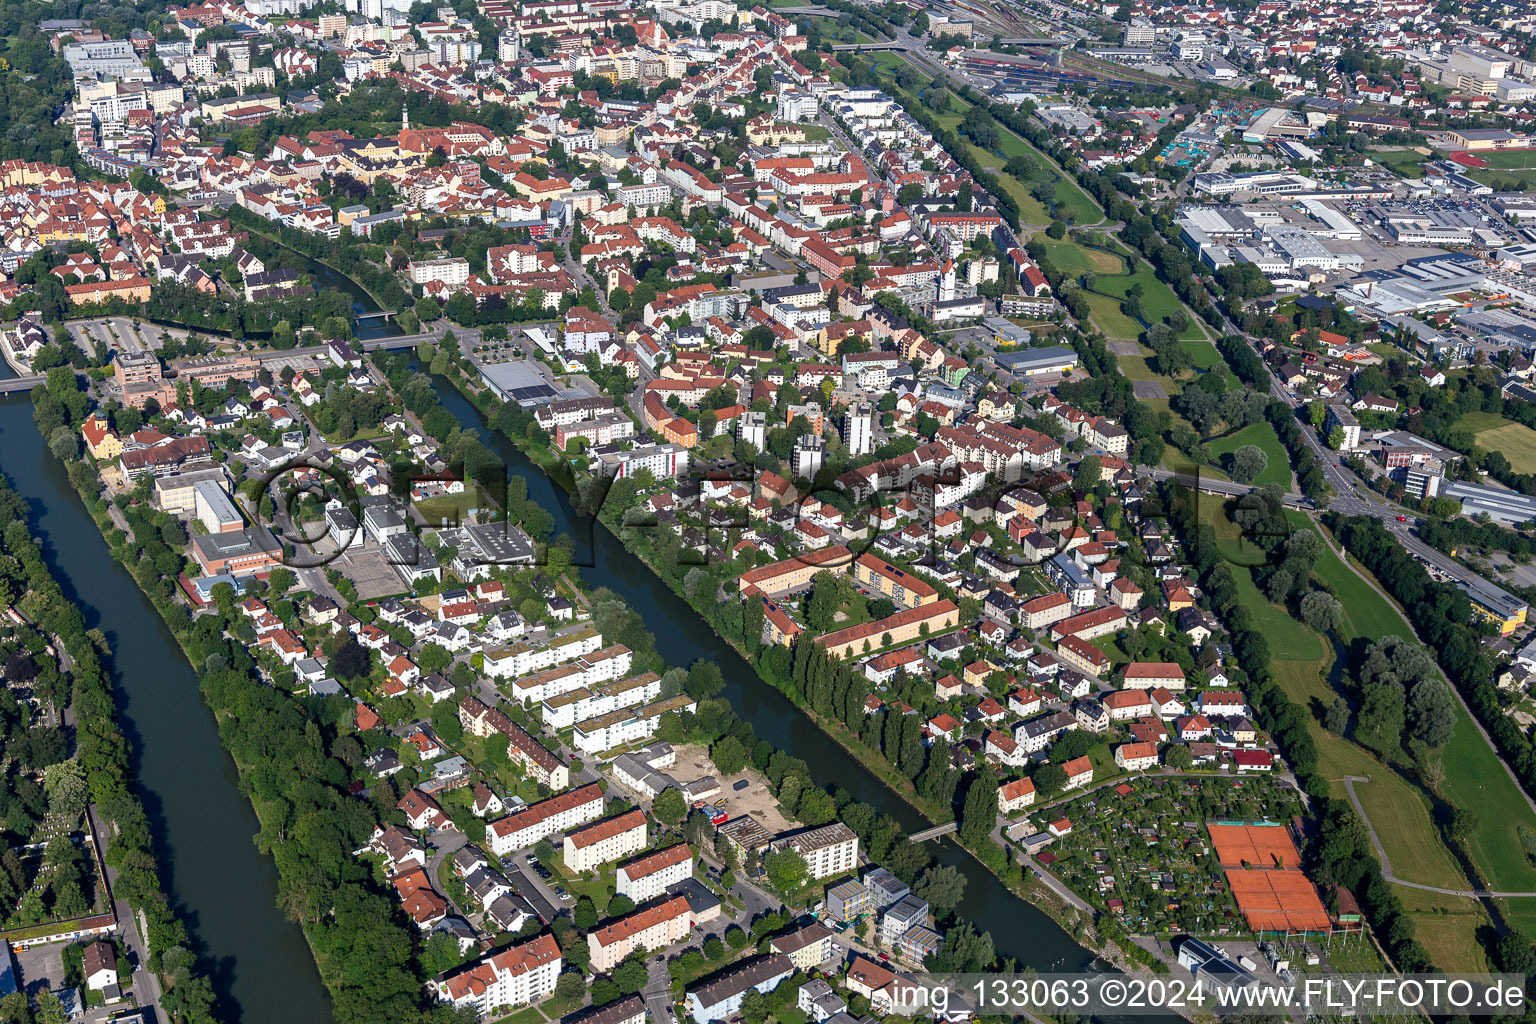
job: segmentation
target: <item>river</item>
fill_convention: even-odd
[[[235,766],[221,747],[214,717],[203,702],[194,673],[157,612],[109,550],[58,461],[48,454],[34,425],[27,395],[0,397],[0,467],[32,505],[31,530],[65,593],[81,607],[89,626],[100,628],[111,645],[120,721],[132,750],[135,785],[149,818],[162,880],[214,982],[221,1019],[236,1024],[266,1024],[278,1021],[317,1024],[332,1021],[330,1002],[303,934],[276,906],[278,876],[272,859],[259,853],[252,839],[259,827],[248,798],[240,791]]]

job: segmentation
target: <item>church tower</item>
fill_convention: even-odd
[[[401,123],[401,132],[409,131],[408,105],[406,102],[402,102]]]

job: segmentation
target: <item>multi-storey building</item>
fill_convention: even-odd
[[[605,973],[613,969],[636,949],[651,951],[662,950],[688,937],[693,927],[694,919],[687,900],[680,895],[638,910],[603,927],[588,933],[587,940],[591,955],[590,968],[597,973]]]
[[[858,836],[847,826],[839,821],[828,825],[812,829],[774,841],[773,848],[778,851],[789,850],[805,859],[812,878],[823,879],[854,870],[858,862]]]
[[[690,877],[692,873],[692,849],[685,843],[679,843],[631,861],[619,867],[616,876],[616,892],[626,896],[638,905],[661,896],[672,886]]]
[[[486,830],[486,837],[492,853],[499,857],[530,846],[554,834],[598,818],[603,813],[604,801],[602,790],[595,782],[531,805],[515,813],[489,823]]]
[[[507,947],[494,955],[475,964],[461,969],[433,983],[437,998],[458,1008],[472,1008],[482,1017],[488,1016],[494,1007],[517,1006],[540,1001],[553,993],[563,962],[559,947],[552,936],[546,933],[524,943]]]
[[[566,867],[579,872],[591,871],[606,863],[633,854],[645,848],[648,835],[645,814],[637,808],[616,817],[602,820],[566,834],[563,845],[564,860]]]

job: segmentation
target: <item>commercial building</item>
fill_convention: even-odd
[[[1070,348],[1055,346],[1046,348],[1028,349],[1005,353],[994,353],[993,360],[999,369],[1020,377],[1037,376],[1051,374],[1065,374],[1071,372],[1078,364],[1076,352]]]
[[[260,575],[265,576],[272,569],[282,564],[282,547],[268,528],[259,525],[236,531],[205,534],[194,534],[191,539],[193,557],[205,575],[229,574],[233,576]]]

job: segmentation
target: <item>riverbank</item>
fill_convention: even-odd
[[[1153,957],[1132,943],[1120,944],[1099,936],[1096,924],[1092,934],[1043,886],[1034,886],[1012,851],[1000,851],[1000,856],[1019,868],[1018,877],[1012,879],[989,864],[983,855],[954,837],[953,849],[964,852],[966,862],[978,865],[1007,892],[1056,924],[1071,941],[1097,958],[1129,974],[1151,973],[1144,961]],[[765,677],[738,643],[726,636],[690,607],[690,611],[715,639],[741,658],[760,682],[785,699],[803,719],[811,723],[822,740],[829,739],[871,775],[889,794],[898,798],[924,822],[934,824],[953,819],[917,793],[910,780],[896,774],[882,755],[829,730],[820,715]],[[561,487],[562,500],[568,503],[575,491],[575,479],[567,473],[551,473],[544,463],[555,455],[549,448],[536,445],[528,437],[490,428],[544,474],[546,480]],[[688,605],[679,587],[622,537],[620,527],[600,515],[605,532],[673,597]],[[485,392],[474,388],[457,370],[451,374],[432,375],[448,383],[488,424],[493,418]],[[1028,964],[1029,956],[1017,958]]]
[[[85,611],[69,597],[41,543],[32,537],[31,523],[38,518],[37,504],[14,490],[8,477],[0,474],[0,501],[28,528],[17,535],[4,530],[5,553],[28,571],[28,600],[56,604],[48,620],[61,667],[72,683],[70,702],[60,711],[65,724],[73,728],[75,741],[71,758],[81,766],[90,798],[85,811],[102,852],[106,885],[120,937],[136,959],[139,971],[123,971],[123,988],[132,988],[136,1001],[156,1013],[171,1013],[189,1024],[216,1021],[211,980],[186,953],[187,928],[173,908],[162,883],[163,851],[157,850],[146,827],[147,814],[131,767],[135,753],[122,722],[122,680],[111,662],[111,645],[87,632]]]
[[[233,1024],[286,1019],[317,1023],[334,1019],[306,937],[279,909],[280,887],[277,869],[249,838],[261,831],[261,821],[241,791],[244,785],[200,692],[191,657],[133,565],[114,555],[110,543],[116,527],[76,481],[91,476],[82,463],[61,463],[39,441],[29,401],[19,397],[0,402],[0,433],[8,439],[6,470],[38,513],[30,529],[47,551],[49,563],[91,629],[98,629],[112,647],[121,735],[146,817],[136,828],[152,843],[170,906],[188,914],[188,926],[173,934],[207,965],[218,1019]],[[151,942],[160,930],[152,920]]]

